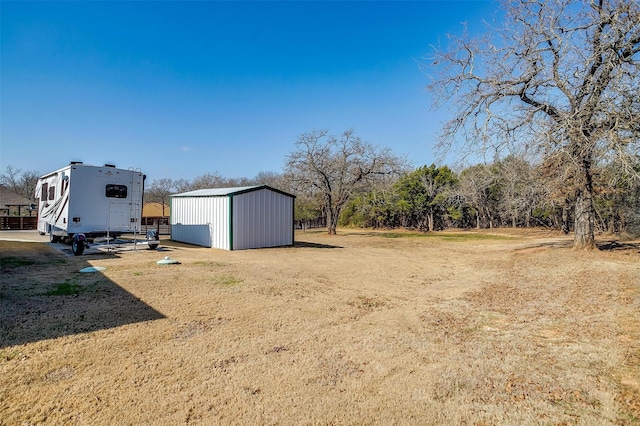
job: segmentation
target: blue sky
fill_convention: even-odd
[[[0,167],[4,173],[7,165],[44,174],[76,160],[95,165],[111,163],[123,168],[140,168],[151,180],[163,178],[185,179],[216,172],[225,177],[253,177],[262,171],[281,172],[287,155],[293,151],[297,135],[316,129],[328,129],[335,135],[351,127],[366,141],[392,149],[397,155],[406,155],[415,166],[435,162],[433,147],[441,121],[447,118],[446,112],[430,110],[431,100],[425,89],[428,79],[418,66],[437,44],[446,42],[446,33],[460,33],[462,21],[479,30],[483,19],[490,20],[496,5],[490,1],[326,2],[292,1],[281,2],[155,1],[20,2],[1,1]]]

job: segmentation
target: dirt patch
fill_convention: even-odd
[[[327,424],[397,423],[430,424],[633,424],[639,422],[640,258],[635,241],[594,253],[574,252],[567,237],[546,231],[424,234],[341,230],[337,237],[318,232],[297,233],[295,247],[229,252],[162,241],[165,252],[143,251],[93,257],[66,257],[43,244],[0,242],[2,261],[0,296],[0,424],[172,424],[176,423]],[[100,274],[79,274],[86,265],[106,267]],[[168,255],[182,262],[178,265],[158,265],[156,261]]]

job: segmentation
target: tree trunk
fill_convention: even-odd
[[[612,235],[616,232],[615,226],[616,218],[616,214],[614,206],[612,205],[609,210],[608,232],[608,233]]]
[[[594,212],[592,200],[590,192],[581,192],[576,199],[575,218],[575,225],[574,248],[577,249],[595,249],[594,224]]]
[[[336,229],[340,214],[344,203],[340,203],[331,207],[327,207],[326,212],[328,213],[326,214],[328,233],[330,235],[336,235]]]
[[[337,218],[333,209],[329,208],[327,208],[326,215],[328,234],[330,235],[334,235],[336,234]]]
[[[595,218],[595,210],[593,204],[592,179],[590,169],[590,165],[587,161],[583,161],[582,174],[583,183],[577,193],[575,208],[574,245],[574,249],[591,250],[596,249],[594,228]]]
[[[562,208],[561,225],[562,231],[566,234],[568,234],[570,229],[569,228],[569,211],[570,207],[568,198],[567,200],[566,198]]]
[[[433,231],[434,227],[434,215],[433,210],[430,210],[428,216],[428,231],[431,232]]]

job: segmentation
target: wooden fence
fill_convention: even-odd
[[[148,230],[156,230],[159,235],[170,235],[171,231],[168,217],[142,217],[141,228],[141,233],[145,235]]]
[[[0,229],[5,230],[33,230],[37,229],[37,222],[38,218],[34,216],[31,217],[27,216],[0,216]]]
[[[0,216],[0,230],[36,230],[38,217],[20,216]],[[157,220],[153,218],[143,218],[140,232],[145,235],[147,230],[156,230],[159,235],[170,235],[170,227],[168,223],[168,218]]]
[[[170,225],[166,224],[143,224],[140,229],[140,233],[146,235],[147,230],[156,230],[159,236],[160,235],[170,235],[171,232]]]

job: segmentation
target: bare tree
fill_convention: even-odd
[[[290,184],[284,175],[279,173],[271,172],[259,172],[253,180],[258,186],[263,184],[287,192],[291,192]]]
[[[212,173],[208,173],[195,177],[192,182],[187,185],[189,190],[193,190],[215,188],[227,188],[249,186],[256,184],[256,180],[244,177],[234,178],[226,178],[215,172]],[[176,185],[179,186],[183,185]]]
[[[214,173],[207,173],[198,177],[194,178],[190,186],[190,190],[206,189],[213,188],[223,188],[227,186],[227,179],[224,178],[216,172]]]
[[[638,206],[640,202],[640,181],[632,179],[628,173],[622,172],[620,166],[613,163],[601,165],[596,169],[594,181],[594,189],[595,195],[594,199],[596,214],[599,220],[596,228],[611,234],[622,232],[629,232],[637,235],[637,222],[635,227],[634,224],[640,214]],[[638,171],[640,171],[640,162],[638,162]]]
[[[540,194],[534,178],[534,169],[527,161],[522,158],[510,155],[498,162],[494,165],[494,171],[498,176],[501,188],[501,214],[503,217],[503,222],[510,222],[512,227],[517,227],[519,223],[525,226],[529,226],[529,219],[532,211],[539,202]]]
[[[429,86],[440,102],[454,101],[457,106],[456,116],[443,127],[441,147],[445,151],[455,144],[462,143],[462,152],[471,152],[470,147],[492,152],[515,146],[535,151],[544,157],[555,156],[560,167],[558,172],[569,176],[575,205],[575,248],[595,249],[593,193],[593,167],[601,160],[617,156],[621,165],[630,165],[640,146],[640,102],[637,95],[640,91],[640,7],[639,2],[624,0],[502,0],[505,11],[504,24],[482,37],[465,36],[452,38],[450,49],[436,53],[434,64],[440,71],[437,77]]]
[[[492,229],[494,225],[499,198],[496,193],[497,175],[491,170],[491,166],[481,164],[464,169],[460,174],[458,192],[465,203],[473,208],[476,218],[476,228],[480,229],[483,225]]]
[[[148,188],[145,189],[145,199],[148,201],[158,202],[158,203],[162,204],[162,217],[165,217],[165,207],[170,196],[175,193],[175,183],[172,179],[166,178],[163,178],[152,181]]]
[[[187,192],[191,190],[191,184],[187,179],[181,178],[182,179],[173,180],[174,190],[175,188],[176,193],[180,193]]]
[[[314,193],[321,196],[329,234],[335,234],[338,218],[343,208],[352,196],[368,189],[375,180],[399,171],[403,162],[388,149],[380,149],[355,136],[353,130],[348,130],[338,137],[330,135],[326,129],[302,134],[297,138],[296,150],[287,157],[286,172],[295,188],[313,198]]]
[[[0,184],[24,198],[32,200],[34,199],[34,191],[40,176],[38,172],[34,171],[23,171],[10,165],[9,164],[6,168],[4,173],[0,173]]]

